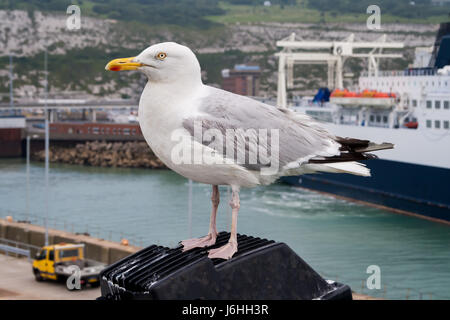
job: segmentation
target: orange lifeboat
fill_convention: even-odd
[[[373,97],[377,92],[376,90],[364,90],[362,94],[362,97],[369,98]]]
[[[356,97],[357,93],[356,95],[356,92],[352,92],[350,91],[348,92],[347,92],[342,96],[347,97]]]
[[[358,97],[367,98],[396,98],[396,95],[393,93],[379,92],[376,90],[371,90],[365,89],[361,92],[356,92],[350,91],[347,89],[342,90],[338,89],[336,89],[331,93],[330,97],[337,97],[354,98]]]
[[[380,92],[376,92],[373,96],[373,98],[389,98],[389,94],[387,93]]]
[[[349,91],[346,89],[343,90],[335,89],[330,96],[333,97],[342,97]]]

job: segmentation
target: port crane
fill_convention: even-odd
[[[287,37],[276,42],[277,47],[282,47],[281,51],[276,54],[279,59],[277,100],[277,106],[281,108],[287,108],[287,89],[293,88],[294,84],[294,64],[327,64],[328,68],[328,89],[343,88],[343,65],[348,58],[362,58],[367,59],[367,67],[369,76],[377,76],[378,72],[379,60],[383,58],[402,58],[401,54],[391,52],[387,53],[382,52],[385,49],[400,49],[404,47],[404,44],[400,42],[387,42],[387,38],[386,33],[374,41],[355,41],[353,33],[343,40],[339,41],[311,41],[297,40],[295,32]]]

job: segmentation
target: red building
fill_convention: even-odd
[[[22,141],[26,124],[24,117],[18,117],[12,116],[10,117],[0,117],[0,157],[18,157],[22,155]]]
[[[222,70],[222,75],[223,79],[222,84],[222,89],[238,94],[242,95],[251,96],[258,96],[259,94],[260,76],[261,72],[259,66],[253,65],[235,65],[234,70],[226,69]]]

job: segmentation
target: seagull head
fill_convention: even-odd
[[[165,42],[150,46],[135,57],[123,58],[115,59],[111,61],[106,65],[105,69],[112,71],[135,70],[141,71],[148,77],[150,82],[173,82],[181,80],[194,82],[201,81],[201,72],[200,65],[194,53],[188,47],[172,42]]]

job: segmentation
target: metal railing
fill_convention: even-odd
[[[7,255],[9,255],[9,253],[17,254],[18,255],[22,255],[28,258],[28,260],[32,260],[30,258],[30,251],[28,250],[22,249],[7,245],[4,245],[0,244],[0,251],[6,252],[4,253]]]
[[[5,252],[5,255],[9,256],[9,254],[26,256],[31,263],[33,257],[35,257],[37,253],[41,251],[41,247],[21,242],[3,238],[0,238],[0,252]],[[84,260],[89,262],[100,263],[99,261],[91,259],[85,257]],[[84,254],[85,256],[85,251]]]
[[[378,71],[377,75],[379,76],[377,77],[385,77],[406,76],[433,76],[437,74],[437,69],[431,68],[414,68],[412,69],[398,70]],[[369,77],[369,73],[367,71],[363,71],[361,74],[362,77]]]
[[[31,261],[31,257],[36,255],[36,254],[40,249],[40,247],[8,239],[2,238],[0,238],[0,251],[3,251],[8,257],[11,253],[14,256],[20,255],[25,256],[27,257],[29,261]]]
[[[145,244],[144,237],[138,235],[120,231],[109,230],[99,225],[93,226],[88,223],[75,223],[64,218],[48,217],[47,220],[47,224],[48,228],[67,232],[79,235],[85,235],[104,240],[119,242],[123,239],[127,240],[129,245],[141,247]],[[45,217],[36,214],[10,213],[3,216],[12,216],[16,222],[28,223],[31,224],[45,227]]]

